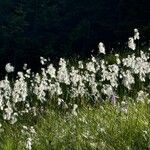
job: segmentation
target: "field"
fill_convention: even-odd
[[[129,38],[128,47],[125,52],[118,54],[114,53],[106,54],[104,45],[101,41],[98,46],[99,54],[86,60],[69,60],[61,58],[58,64],[52,64],[50,60],[42,57],[40,58],[41,64],[41,71],[38,73],[34,73],[25,63],[21,72],[18,72],[16,77],[14,77],[14,72],[15,68],[9,63],[5,67],[7,73],[4,79],[0,81],[0,134],[0,149],[5,150],[32,150],[73,149],[77,150],[84,149],[115,150],[146,150],[150,149],[150,75],[150,55],[148,47],[142,50],[137,46],[139,42],[139,34],[136,28],[134,38]]]
[[[124,103],[115,107],[110,104],[111,103],[105,102],[102,106],[96,107],[85,107],[79,108],[77,112],[78,113],[77,117],[69,113],[57,111],[53,108],[47,108],[46,112],[42,115],[38,115],[38,118],[27,121],[28,120],[23,119],[24,121],[12,125],[5,123],[1,129],[0,149],[7,150],[16,150],[25,149],[25,145],[30,150],[30,139],[31,137],[32,149],[41,150],[60,149],[64,150],[73,149],[82,149],[115,150],[146,150],[150,149],[150,124],[149,126],[150,118],[150,104],[142,103],[136,104],[138,103],[131,102],[126,106],[124,106]]]

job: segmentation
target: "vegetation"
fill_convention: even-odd
[[[0,93],[0,150],[55,150],[59,149],[66,150],[70,149],[75,150],[87,149],[110,150],[150,150],[150,50],[149,46],[150,30],[150,25],[149,18],[150,14],[149,5],[149,0],[92,0],[27,0],[0,0],[0,23],[1,27],[0,34]],[[129,33],[133,30],[134,35]],[[139,30],[144,34],[140,35]],[[139,29],[134,29],[135,26]]]
[[[61,111],[50,107],[45,110],[43,115],[39,115],[37,120],[36,116],[36,121],[23,119],[26,123],[19,122],[13,125],[8,124],[6,123],[2,125],[3,129],[1,129],[0,148],[3,150],[23,150],[27,145],[27,149],[30,149],[29,142],[28,144],[29,137],[33,137],[31,141],[33,150],[44,150],[46,149],[51,150],[51,149],[55,150],[59,149],[64,150],[70,149],[77,150],[83,149],[84,150],[92,149],[105,150],[150,150],[150,128],[149,124],[150,120],[150,104],[144,103],[135,103],[128,99],[126,99],[125,104],[123,103],[119,104],[115,107],[108,102],[106,102],[99,106],[94,107],[88,106],[82,107],[77,110],[78,114],[79,115],[75,116],[67,112]],[[32,128],[32,125],[36,132],[36,134]]]
[[[42,67],[40,73],[34,73],[28,68],[27,64],[24,64],[23,71],[18,71],[16,79],[13,75],[15,68],[9,63],[6,64],[5,69],[7,73],[4,80],[0,80],[0,130],[1,134],[0,143],[0,148],[4,150],[25,150],[66,149],[79,149],[130,150],[137,150],[150,149],[150,129],[149,125],[150,119],[150,83],[150,73],[149,50],[145,51],[145,52],[137,48],[137,44],[140,38],[138,30],[134,29],[134,36],[129,38],[128,45],[130,54],[125,57],[122,55],[116,54],[106,55],[105,46],[101,41],[98,46],[99,50],[99,54],[97,57],[91,56],[91,58],[85,61],[80,60],[71,62],[62,58],[60,60],[58,66],[55,67],[48,59],[41,57],[41,63]]]

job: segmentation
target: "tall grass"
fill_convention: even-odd
[[[26,119],[26,125],[29,131],[31,126],[35,126],[34,127],[36,131],[32,138],[32,149],[39,150],[45,150],[58,149],[65,150],[72,149],[77,150],[81,149],[86,150],[90,149],[109,150],[146,150],[150,149],[150,124],[149,126],[150,118],[150,104],[129,102],[127,98],[126,106],[124,103],[118,105],[114,107],[108,102],[103,103],[101,106],[97,106],[93,107],[89,106],[85,106],[77,110],[78,114],[76,117],[68,112],[61,111],[51,108],[46,108],[44,115],[40,115],[36,121],[36,122],[29,120],[29,123]],[[28,131],[21,133],[24,124],[18,122],[17,124],[11,125],[6,123],[2,125],[5,132],[1,132],[0,148],[3,150],[16,150],[25,149],[26,141],[28,137]],[[31,132],[29,135],[31,136]]]
[[[60,149],[64,150],[73,149],[78,150],[82,149],[127,150],[145,150],[150,149],[150,95],[150,63],[149,61],[150,55],[149,51],[143,51],[136,48],[135,39],[139,40],[138,30],[134,30],[136,31],[134,38],[129,38],[128,46],[130,54],[128,53],[124,55],[114,54],[106,55],[104,43],[100,42],[99,47],[99,54],[96,56],[90,56],[92,57],[85,61],[79,60],[71,61],[61,58],[57,67],[55,67],[49,60],[42,57],[40,58],[42,67],[40,73],[33,73],[26,63],[23,67],[23,71],[18,72],[16,79],[12,78],[15,68],[9,62],[5,68],[7,73],[4,79],[0,81],[0,149],[5,150],[29,150],[33,149],[38,150]]]

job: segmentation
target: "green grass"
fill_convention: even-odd
[[[59,109],[47,108],[44,114],[38,115],[36,122],[32,120],[25,120],[21,123],[19,122],[11,126],[9,123],[4,123],[2,127],[5,131],[1,131],[0,142],[0,150],[25,150],[25,142],[28,136],[29,135],[22,134],[21,131],[23,125],[33,125],[37,133],[33,137],[33,142],[32,149],[35,150],[88,150],[92,149],[101,150],[150,150],[150,104],[142,103],[135,103],[131,102],[124,106],[118,105],[119,106],[112,106],[110,103],[106,102],[105,103],[95,107],[89,106],[82,107],[77,110],[78,116],[73,116],[70,112],[62,111],[57,110]],[[128,110],[127,113],[121,110],[125,106]]]

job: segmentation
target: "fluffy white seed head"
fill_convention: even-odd
[[[140,39],[139,34],[138,28],[137,30],[135,27],[134,32],[134,40],[139,40]]]
[[[99,52],[100,53],[106,54],[105,51],[105,47],[103,43],[101,42],[98,44]]]
[[[137,49],[136,48],[136,45],[133,38],[131,37],[130,36],[128,43],[128,47],[133,50]]]
[[[7,63],[5,67],[6,72],[9,73],[14,72],[14,67],[10,64],[12,63]]]

